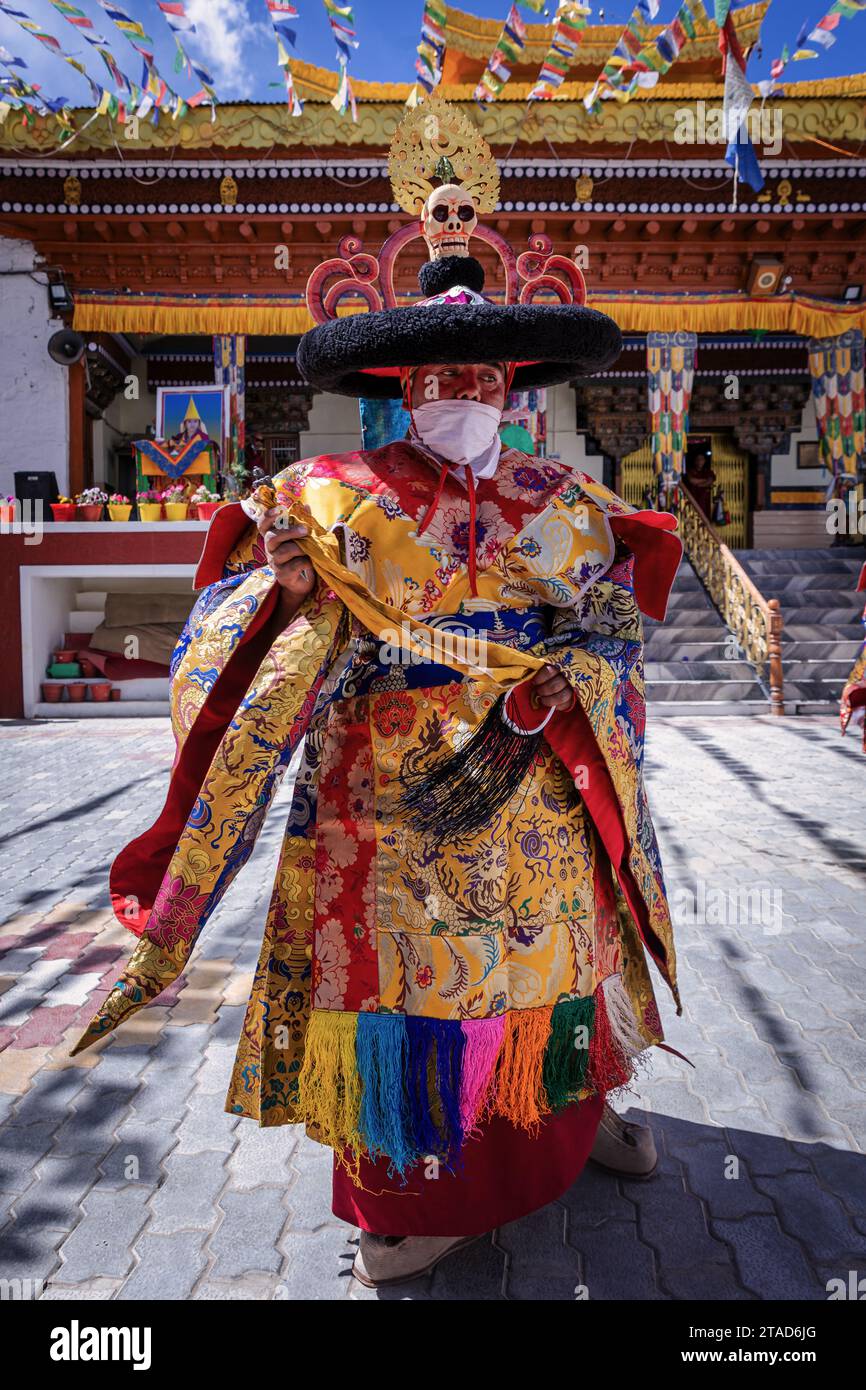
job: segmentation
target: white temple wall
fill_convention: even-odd
[[[358,400],[354,398],[321,393],[314,396],[309,416],[309,429],[300,434],[300,458],[304,459],[324,453],[349,452],[360,448],[361,440],[359,406]]]
[[[822,469],[797,469],[798,441],[816,441],[818,437],[814,401],[811,395],[803,411],[799,429],[792,433],[787,453],[773,454],[771,462],[771,488],[778,489],[796,487],[827,488],[830,480],[828,472]]]
[[[14,472],[27,469],[55,471],[60,492],[68,492],[68,416],[69,410],[68,369],[53,362],[46,349],[50,336],[65,325],[51,315],[46,284],[37,264],[35,247],[28,242],[0,236],[0,492],[5,497],[14,493]],[[36,281],[27,272],[37,274]]]

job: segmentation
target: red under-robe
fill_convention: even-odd
[[[398,1177],[388,1180],[388,1161],[361,1158],[360,1175],[363,1188],[357,1187],[344,1169],[334,1162],[332,1211],[338,1217],[369,1232],[382,1235],[449,1236],[481,1234],[529,1214],[561,1196],[578,1178],[589,1156],[601,1117],[604,1097],[596,1094],[547,1119],[535,1136],[495,1115],[480,1136],[464,1144],[464,1171],[453,1174],[441,1167],[437,1178],[426,1177],[422,1165],[408,1175],[405,1187]]]

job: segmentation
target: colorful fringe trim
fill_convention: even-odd
[[[620,976],[611,976],[591,997],[563,999],[553,1006],[517,1011],[491,1019],[459,1021],[393,1014],[313,1010],[307,1032],[304,1061],[297,1082],[297,1120],[305,1122],[313,1136],[334,1149],[338,1159],[357,1182],[361,1154],[389,1160],[389,1172],[403,1175],[418,1162],[435,1158],[452,1170],[460,1165],[463,1143],[493,1116],[502,1116],[515,1126],[534,1132],[546,1116],[578,1101],[583,1091],[605,1093],[628,1083],[633,1073],[635,1056],[646,1047]]]

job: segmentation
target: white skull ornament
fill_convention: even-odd
[[[476,228],[478,219],[474,199],[461,185],[449,183],[434,190],[428,197],[422,209],[422,228],[430,259],[434,261],[444,256],[469,256],[469,240]]]

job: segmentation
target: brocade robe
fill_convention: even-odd
[[[237,505],[220,509],[211,525],[196,583],[204,584],[172,660],[172,708],[177,750],[166,806],[154,826],[119,855],[111,871],[115,910],[140,937],[127,968],[75,1048],[76,1052],[110,1031],[177,979],[205,922],[250,852],[282,773],[303,741],[303,752],[225,1109],[268,1126],[301,1121],[354,1173],[360,1156],[385,1159],[401,1175],[432,1154],[459,1168],[464,1142],[493,1116],[532,1132],[549,1115],[626,1084],[641,1053],[663,1039],[647,959],[652,957],[678,1003],[670,916],[642,774],[645,717],[640,609],[661,618],[682,551],[667,514],[637,512],[587,476],[555,462],[504,449],[496,476],[477,483],[476,593],[470,588],[468,493],[449,476],[427,527],[418,529],[436,495],[437,472],[423,452],[404,441],[378,450],[313,458],[291,466],[274,480],[280,506],[312,530],[308,549],[320,582],[286,629],[273,638],[267,626],[277,587],[254,525]],[[503,689],[521,688],[545,662],[560,667],[577,693],[576,707],[551,718],[534,762],[509,801],[477,834],[434,846],[414,828],[401,803],[406,776],[465,746]]]

